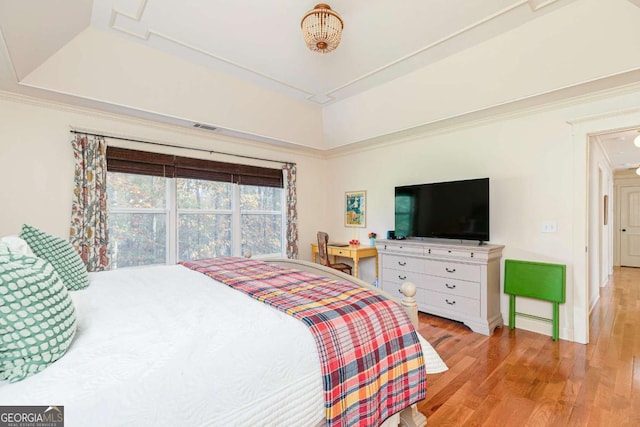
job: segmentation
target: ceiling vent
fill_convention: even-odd
[[[205,130],[211,131],[215,131],[218,129],[217,127],[205,124],[198,123],[194,123],[193,126],[193,127]]]

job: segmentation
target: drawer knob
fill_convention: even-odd
[[[399,262],[397,263],[401,266],[406,266],[406,262],[397,261]]]
[[[397,275],[399,276],[397,277],[401,280],[405,280],[406,278],[406,276]]]
[[[455,289],[456,287],[455,283],[454,285],[450,285],[447,283],[444,285],[449,289]]]
[[[455,305],[456,302],[454,301],[450,301],[447,299],[445,299],[446,303],[450,305]]]
[[[446,272],[450,273],[454,273],[456,270],[455,268],[451,269],[450,269],[447,267],[445,267]]]

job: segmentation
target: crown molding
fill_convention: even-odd
[[[264,149],[272,151],[277,150],[277,155],[285,154],[300,155],[312,158],[326,159],[326,151],[313,148],[285,143],[276,147],[273,143],[262,142],[244,138],[226,135],[220,133],[147,119],[135,117],[125,114],[109,112],[91,108],[72,105],[56,101],[42,99],[0,90],[0,100],[11,101],[48,109],[86,115],[94,118],[119,121],[133,126],[175,133],[181,135],[208,140],[207,142],[215,141],[233,144],[239,144],[249,147]],[[145,136],[143,130],[138,134],[118,134],[110,130],[91,128],[79,125],[70,125],[70,130],[84,131],[90,133],[111,135],[117,137],[146,140],[159,143],[176,144],[172,141],[155,140]],[[203,145],[192,144],[181,147],[185,149],[194,148],[209,148]]]
[[[513,119],[530,115],[602,100],[607,98],[640,92],[640,70],[635,70],[625,73],[629,80],[635,82],[597,90],[568,97],[562,95],[566,92],[572,92],[576,90],[605,85],[607,80],[625,76],[619,75],[611,77],[564,88],[548,93],[540,94],[449,117],[436,120],[416,126],[365,139],[343,146],[327,150],[328,156],[332,158],[342,157],[366,150],[371,150],[421,139],[430,136],[449,133],[509,119]],[[568,125],[603,118],[631,114],[640,111],[639,108],[612,111],[607,113],[576,118],[567,120]],[[552,99],[557,96],[561,99]]]
[[[252,140],[250,135],[244,137],[225,135],[221,133],[187,127],[185,120],[185,125],[162,123],[160,118],[156,120],[136,117],[121,113],[108,112],[92,108],[22,95],[0,90],[0,99],[29,104],[36,106],[77,113],[99,118],[117,120],[133,125],[148,127],[211,140],[230,143],[240,143],[247,146],[274,149],[274,144],[280,153],[298,154],[320,159],[341,157],[364,151],[411,141],[426,137],[474,127],[498,121],[600,100],[614,96],[625,95],[640,91],[640,83],[633,83],[595,91],[585,94],[557,100],[547,100],[551,95],[563,95],[563,90],[548,94],[544,94],[454,116],[436,120],[416,126],[361,140],[348,145],[325,150],[298,145],[281,141],[265,142]],[[605,113],[573,118],[566,122],[573,125],[598,119],[640,112],[639,108],[612,111]],[[640,69],[628,73],[634,81],[639,82]],[[580,86],[587,88],[599,82],[591,82]],[[92,130],[92,133],[110,132],[102,130]],[[137,135],[125,135],[133,139]],[[565,90],[575,89],[571,87]]]

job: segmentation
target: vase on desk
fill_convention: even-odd
[[[369,238],[370,242],[370,246],[375,246],[375,238]]]

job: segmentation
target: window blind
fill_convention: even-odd
[[[284,188],[282,170],[262,167],[192,158],[127,149],[116,147],[107,147],[107,171],[158,176],[197,179],[226,182],[244,185],[251,185]]]

